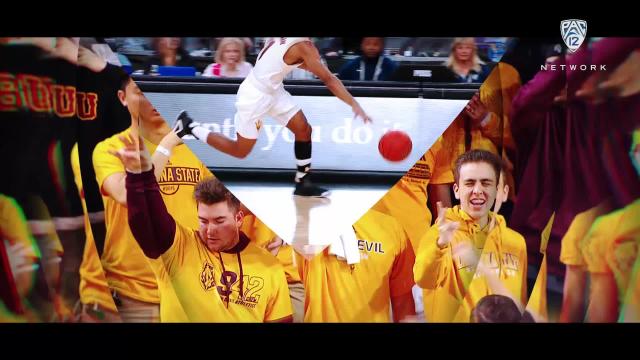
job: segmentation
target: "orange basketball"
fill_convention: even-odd
[[[397,162],[404,160],[411,153],[412,147],[412,142],[409,136],[406,132],[398,130],[391,130],[384,134],[380,139],[378,147],[381,155],[388,161]]]

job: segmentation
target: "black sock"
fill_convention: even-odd
[[[296,182],[300,182],[310,171],[311,165],[312,141],[296,141],[294,144],[294,150],[297,161],[297,171],[295,179]]]

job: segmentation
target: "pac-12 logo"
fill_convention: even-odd
[[[561,35],[564,42],[567,46],[569,51],[572,53],[576,51],[580,46],[583,42],[586,36],[587,28],[587,22],[583,20],[575,19],[570,19],[561,21]]]

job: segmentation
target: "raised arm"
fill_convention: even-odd
[[[154,174],[151,157],[140,137],[136,143],[131,139],[124,137],[120,139],[124,142],[125,147],[113,153],[123,162],[126,170],[126,198],[128,209],[128,220],[131,231],[146,256],[155,259],[159,257],[169,249],[173,243],[176,230],[176,223],[167,210],[161,195],[158,183]]]

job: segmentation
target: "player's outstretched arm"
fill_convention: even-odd
[[[319,52],[315,46],[310,43],[305,42],[299,47],[300,55],[304,62],[304,67],[324,82],[328,89],[337,97],[351,107],[356,116],[362,118],[365,123],[371,122],[371,120],[358,103],[348,91],[337,77],[331,73],[329,69],[322,63]]]

